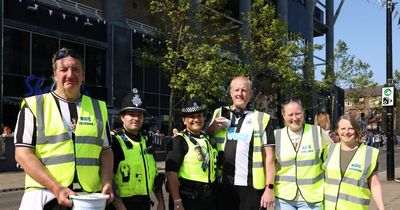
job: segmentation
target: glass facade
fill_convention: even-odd
[[[86,76],[85,87],[83,91],[86,94],[102,100],[107,100],[106,76],[106,49],[51,36],[23,30],[8,26],[4,26],[4,33],[3,76],[4,80],[3,87],[3,122],[9,125],[14,125],[21,98],[48,92],[52,89],[52,66],[51,61],[52,55],[62,47],[72,48],[82,54],[84,61]]]
[[[159,54],[159,51],[162,47],[161,43],[148,36],[144,36],[139,33],[133,33],[132,39],[133,51],[134,52],[132,57],[133,63],[133,76],[132,81],[133,87],[139,88],[137,89],[142,92],[143,96],[144,103],[149,113],[155,117],[159,117],[160,121],[162,121],[162,115],[168,115],[169,109],[169,104],[170,90],[168,86],[168,78],[161,69],[161,64],[156,62],[153,58],[149,60],[141,58],[140,51],[146,51],[151,53],[156,56]]]

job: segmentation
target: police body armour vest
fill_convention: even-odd
[[[264,189],[266,182],[266,177],[264,167],[264,163],[262,149],[263,151],[262,140],[262,136],[268,124],[270,117],[268,114],[259,111],[254,109],[253,112],[252,122],[253,124],[253,151],[252,158],[253,162],[252,166],[253,184],[254,189]],[[213,139],[217,144],[217,148],[218,152],[224,151],[225,143],[227,139],[227,129],[219,129],[215,134]],[[214,112],[212,121],[217,117],[221,115],[222,108],[217,108]]]
[[[360,144],[354,156],[350,162],[345,172],[343,177],[341,176],[340,165],[340,143],[329,145],[329,147],[323,152],[328,155],[323,166],[325,170],[325,182],[324,193],[325,197],[324,204],[325,209],[338,209],[340,210],[345,209],[364,210],[368,209],[371,196],[371,192],[368,184],[368,180],[376,166],[379,150],[362,144]]]
[[[206,138],[196,139],[198,145],[195,145],[189,138],[186,134],[182,133],[177,133],[184,138],[187,143],[188,147],[188,151],[184,157],[182,164],[178,172],[178,177],[194,181],[206,183],[213,183],[215,179],[216,157],[217,151],[214,149]],[[208,154],[209,156],[208,167],[205,167],[201,164],[204,164],[203,161],[198,159],[199,155],[195,148],[196,146],[200,146],[203,154],[206,156]]]
[[[125,159],[119,162],[118,168],[115,176],[114,180],[118,186],[121,197],[129,197],[137,195],[149,195],[153,190],[154,184],[154,180],[157,174],[157,169],[156,162],[152,153],[149,152],[146,143],[148,140],[146,137],[142,136],[140,142],[136,142],[132,140],[126,135],[124,133],[118,134],[112,133],[118,140],[124,154]],[[125,141],[129,141],[132,146],[131,148],[128,148],[125,143]]]
[[[298,151],[296,152],[288,135],[288,127],[276,130],[275,131],[277,167],[275,179],[275,196],[287,200],[292,200],[296,198],[298,189],[305,201],[312,203],[321,202],[323,199],[323,189],[324,175],[322,169],[321,170],[322,164],[321,153],[322,155],[321,143],[320,128],[317,126],[305,124],[301,142]]]
[[[83,95],[78,114],[78,119],[75,131],[75,138],[74,142],[68,132],[71,127],[65,123],[56,104],[54,97],[51,93],[35,96],[24,99],[21,108],[25,103],[32,112],[36,119],[37,133],[37,139],[35,151],[36,157],[42,162],[44,166],[55,180],[63,186],[68,187],[73,182],[75,170],[77,175],[78,180],[84,191],[89,192],[101,191],[101,186],[99,160],[102,149],[106,129],[107,115],[107,111],[105,103]],[[26,175],[25,183],[26,189],[33,188],[45,188],[28,175]]]

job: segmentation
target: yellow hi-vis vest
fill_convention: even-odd
[[[126,135],[124,133],[116,134],[112,132],[112,133],[117,139],[122,149],[125,159],[119,162],[118,167],[114,179],[119,189],[120,195],[122,197],[129,197],[137,195],[149,195],[153,190],[154,184],[154,180],[157,174],[157,169],[156,162],[154,158],[153,154],[148,151],[148,148],[146,143],[148,140],[146,136],[141,136],[140,142],[136,142],[132,140]],[[132,148],[128,148],[125,142],[131,142]]]
[[[62,118],[53,95],[50,93],[25,98],[21,105],[22,108],[25,103],[36,118],[37,134],[35,153],[36,157],[41,161],[48,172],[58,183],[67,188],[73,182],[75,170],[79,182],[84,191],[89,192],[101,191],[100,166],[100,154],[102,150],[103,143],[106,130],[107,116],[107,111],[106,104],[102,101],[97,100],[83,95],[78,115],[78,119],[75,131],[75,140],[73,141],[70,136],[67,129],[71,130],[71,126],[66,124]],[[34,188],[45,188],[38,183],[28,175],[26,175],[25,184],[25,189]]]
[[[188,147],[188,151],[185,155],[182,163],[178,172],[178,177],[194,181],[206,183],[213,183],[216,177],[215,175],[216,163],[216,157],[217,151],[211,145],[206,137],[200,139],[196,139],[198,144],[201,148],[204,155],[207,156],[208,153],[208,167],[203,170],[202,167],[203,161],[198,159],[199,153],[194,150],[196,146],[189,138],[186,134],[182,133],[177,134],[183,137],[187,143]]]
[[[371,192],[368,184],[368,180],[376,166],[379,152],[379,150],[363,144],[360,144],[354,156],[350,162],[342,178],[340,167],[340,142],[329,146],[324,152],[327,156],[323,168],[325,171],[325,182],[324,193],[325,197],[324,204],[324,209],[334,209],[345,210],[349,209],[354,210],[367,210],[368,208],[371,196]]]
[[[263,150],[262,141],[262,136],[268,124],[270,117],[268,114],[259,111],[254,109],[252,114],[253,132],[253,152],[252,157],[253,163],[252,167],[253,185],[254,189],[264,189],[266,182],[266,174],[264,168],[264,158],[262,150]],[[224,150],[225,144],[227,136],[227,129],[218,129],[213,138],[217,145],[217,152],[223,152]],[[213,114],[213,118],[211,122],[216,118],[220,116],[222,108],[217,108]]]
[[[288,127],[276,130],[275,129],[276,151],[276,156],[277,160],[276,165],[275,188],[275,196],[287,200],[292,200],[296,198],[298,190],[306,201],[312,203],[321,202],[323,199],[323,190],[324,174],[322,170],[322,161],[321,157],[323,150],[321,145],[320,126],[305,124],[301,141],[297,152],[296,152],[288,135]]]

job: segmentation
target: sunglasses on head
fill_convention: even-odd
[[[285,99],[282,103],[282,105],[286,105],[290,103],[291,102],[296,102],[300,104],[301,104],[301,101],[299,96],[292,96],[290,97]]]
[[[68,56],[70,56],[74,58],[79,59],[81,62],[82,60],[82,59],[81,55],[77,52],[71,49],[66,48],[62,48],[53,55],[52,59],[53,63],[58,60],[62,59]]]

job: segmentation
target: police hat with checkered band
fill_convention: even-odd
[[[132,93],[126,96],[123,100],[121,106],[120,114],[122,114],[128,112],[142,113],[146,114],[147,112],[147,110],[145,108],[136,88],[133,88]]]
[[[203,100],[197,99],[189,99],[191,100],[187,100],[182,103],[182,110],[181,108],[182,115],[187,115],[195,113],[202,112],[205,110],[205,106],[202,101]]]

